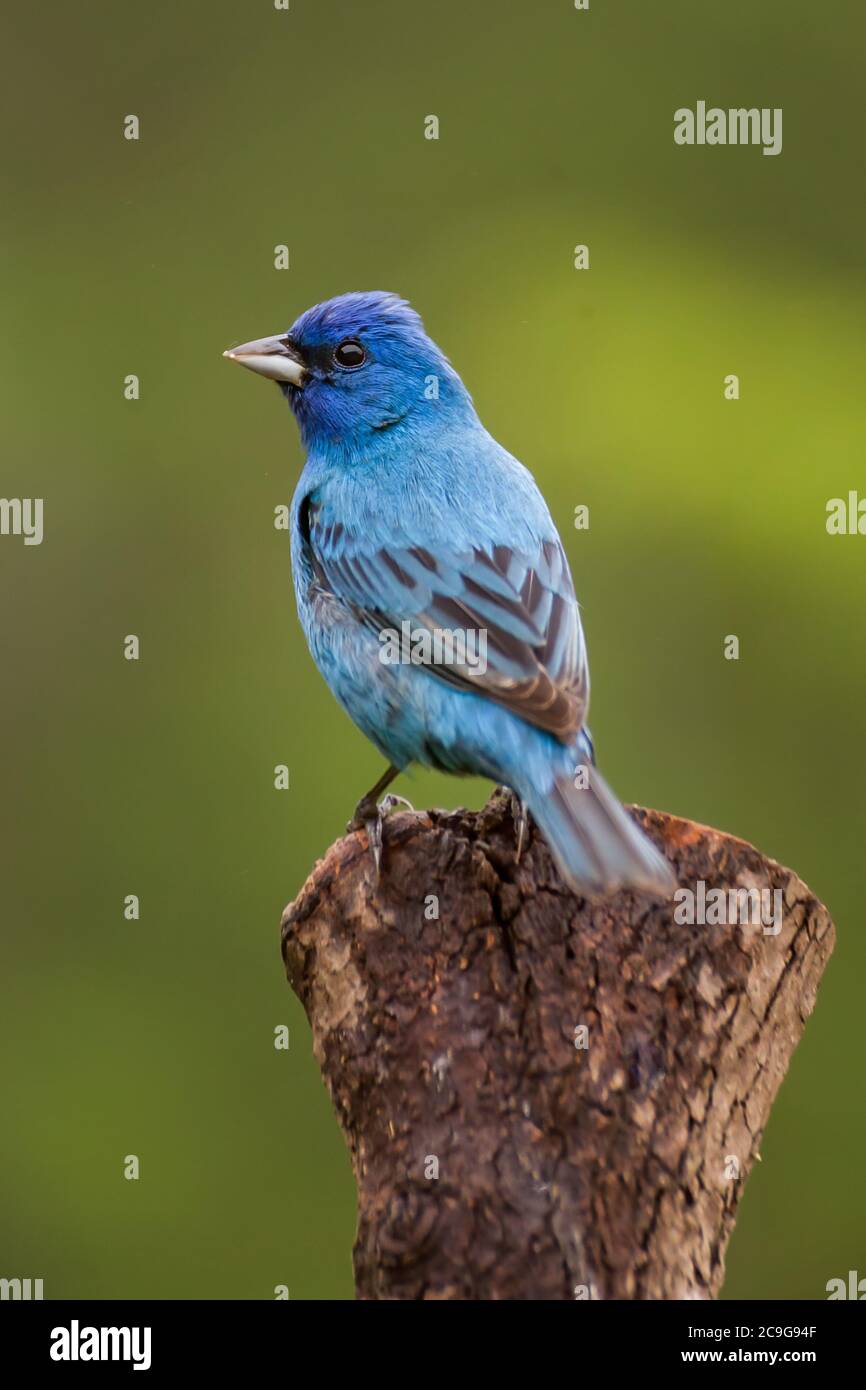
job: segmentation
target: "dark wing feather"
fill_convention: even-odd
[[[428,669],[451,685],[480,692],[532,724],[546,730],[565,743],[571,742],[584,721],[588,698],[588,669],[578,610],[567,562],[558,539],[544,541],[532,556],[503,545],[461,553],[434,553],[418,545],[364,551],[361,540],[342,524],[322,525],[317,507],[311,501],[306,514],[310,558],[318,587],[350,605],[359,619],[369,630],[397,629],[407,620],[416,628],[486,632],[486,669],[483,673],[471,665],[431,664]]]

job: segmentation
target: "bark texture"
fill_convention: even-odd
[[[723,1281],[725,1248],[774,1098],[801,1035],[835,936],[828,912],[797,877],[741,840],[666,814],[634,808],[633,813],[672,862],[682,887],[780,889],[783,916],[777,935],[757,925],[685,925],[674,922],[674,903],[626,893],[595,903],[577,898],[562,885],[541,838],[534,830],[518,865],[511,812],[503,794],[496,794],[481,812],[396,813],[386,821],[383,872],[376,886],[364,831],[334,844],[282,918],[282,943],[287,976],[309,1015],[314,1048],[349,1148],[358,1188],[358,1228],[354,1254],[357,1294],[364,1299],[672,1299],[713,1297]]]

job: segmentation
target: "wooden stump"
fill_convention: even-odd
[[[352,1157],[360,1205],[354,1258],[358,1297],[402,1299],[596,1298],[672,1299],[713,1297],[723,1282],[725,1249],[774,1098],[812,1007],[835,934],[827,911],[796,876],[739,839],[663,813],[632,809],[673,865],[682,888],[779,890],[779,924],[689,925],[683,905],[625,892],[590,903],[563,887],[541,837],[534,830],[519,865],[508,801],[498,792],[481,812],[399,813],[387,819],[382,880],[376,885],[363,831],[335,843],[282,917],[282,945],[287,974],[310,1019],[313,1045]]]

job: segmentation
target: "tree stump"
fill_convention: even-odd
[[[697,1299],[716,1296],[723,1280],[726,1245],[771,1106],[812,1007],[835,934],[827,911],[795,875],[739,839],[661,812],[631,809],[671,862],[683,888],[780,890],[780,926],[689,924],[677,902],[624,892],[597,902],[577,898],[562,883],[541,837],[533,828],[519,864],[509,801],[499,791],[481,812],[394,813],[386,821],[382,877],[377,885],[364,831],[333,844],[282,919],[282,946],[288,979],[306,1009],[319,1062],[351,1155],[358,1191],[358,1227],[354,1253],[357,1296],[364,1299]]]

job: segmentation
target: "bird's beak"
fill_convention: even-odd
[[[298,387],[303,385],[305,370],[302,359],[285,335],[276,335],[246,343],[225,351],[223,356],[271,379]]]

